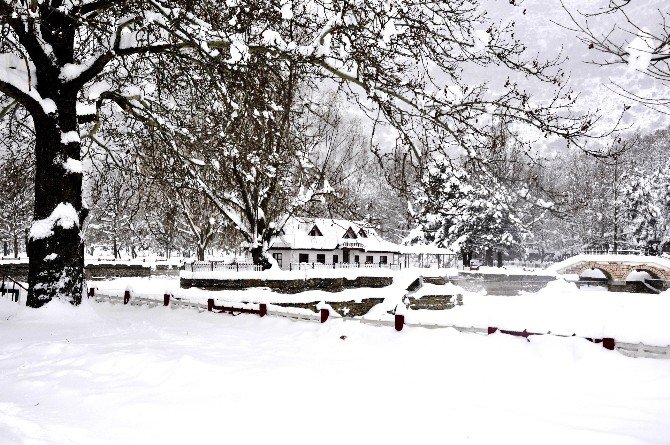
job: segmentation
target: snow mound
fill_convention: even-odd
[[[41,308],[36,309],[21,305],[16,305],[17,310],[9,319],[14,322],[21,323],[29,323],[78,324],[97,323],[102,321],[102,320],[88,299],[84,298],[79,306],[75,306],[66,301],[58,299],[54,299]]]

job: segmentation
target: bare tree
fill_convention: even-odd
[[[611,83],[610,88],[624,97],[642,104],[661,113],[670,114],[670,12],[659,7],[655,10],[648,8],[655,17],[642,19],[631,16],[630,11],[637,4],[631,0],[610,0],[607,5],[595,10],[575,11],[563,6],[568,13],[572,24],[565,27],[575,32],[578,38],[592,51],[598,55],[589,62],[604,67],[614,65],[626,64],[640,72],[644,73],[656,82],[663,92],[660,97],[650,97],[639,94],[615,82]],[[609,28],[594,27],[594,23],[611,21]]]

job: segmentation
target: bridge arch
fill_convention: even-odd
[[[612,280],[612,275],[605,267],[594,265],[586,265],[588,266],[581,267],[577,275],[579,275],[580,279],[585,278],[592,278],[601,279],[601,277],[595,276],[588,276],[594,274],[589,274],[589,272],[598,271],[604,276],[602,277],[610,281]]]
[[[626,277],[626,281],[631,281],[629,278],[635,273],[644,273],[648,274],[651,279],[661,279],[661,277],[657,270],[656,269],[655,271],[653,267],[637,266],[639,267],[633,267],[630,271]]]
[[[612,285],[624,285],[629,275],[635,271],[644,272],[649,275],[652,279],[661,281],[670,286],[670,260],[664,258],[627,255],[592,255],[580,254],[558,263],[551,268],[559,274],[571,274],[582,276],[587,271],[593,269],[599,270],[608,280]]]

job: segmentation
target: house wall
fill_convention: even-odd
[[[343,249],[327,250],[297,250],[272,248],[268,250],[270,254],[278,253],[282,253],[282,269],[289,269],[289,263],[299,263],[299,254],[306,254],[310,257],[308,263],[317,263],[317,254],[325,254],[325,264],[333,264],[333,255],[338,255],[338,264],[343,262]],[[394,263],[394,254],[391,252],[372,252],[350,251],[350,256],[349,263],[355,263],[355,255],[359,255],[359,263],[366,263],[366,256],[371,256],[373,264],[379,263],[381,256],[387,256],[387,263]]]

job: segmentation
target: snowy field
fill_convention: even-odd
[[[388,443],[567,444],[670,444],[670,360],[632,359],[580,339],[545,336],[526,339],[498,334],[487,336],[460,333],[450,329],[409,328],[397,333],[391,328],[334,320],[321,324],[272,317],[240,316],[86,302],[78,310],[55,302],[45,309],[33,310],[0,299],[0,444],[297,443]]]
[[[575,284],[560,280],[551,282],[537,293],[523,293],[512,297],[470,292],[451,284],[444,286],[425,284],[414,296],[452,294],[463,294],[463,305],[446,311],[410,310],[404,312],[406,323],[485,328],[491,326],[509,330],[570,335],[593,338],[610,337],[622,342],[664,346],[670,346],[670,331],[667,327],[667,316],[670,312],[670,290],[658,295],[608,292],[600,287],[578,289]],[[312,291],[295,294],[282,294],[263,288],[234,291],[207,291],[196,288],[180,289],[178,279],[173,277],[129,278],[89,282],[102,294],[121,296],[129,288],[132,295],[146,296],[162,301],[164,293],[170,293],[181,299],[206,304],[208,297],[218,302],[295,303],[330,301],[359,301],[366,298],[385,298],[384,303],[373,308],[366,318],[391,322],[394,318],[386,311],[402,308],[402,297],[407,294],[407,287],[419,276],[416,270],[394,271],[394,283],[390,286],[376,289],[370,288],[346,289],[341,292]],[[309,313],[308,309],[297,309],[292,312]]]

